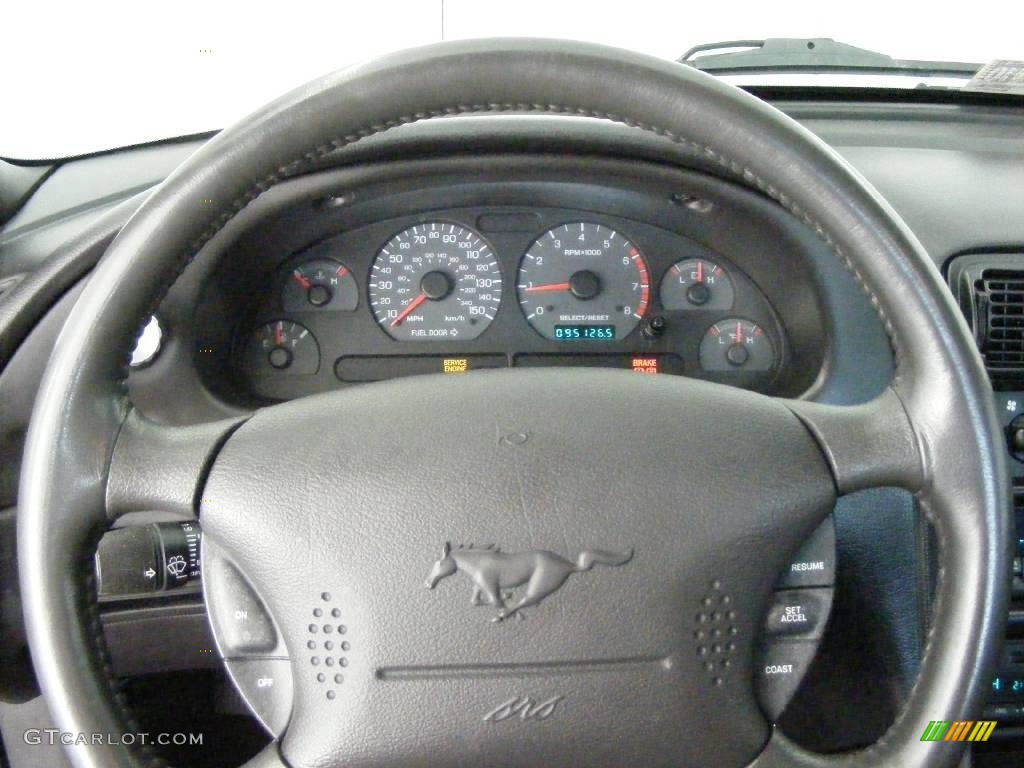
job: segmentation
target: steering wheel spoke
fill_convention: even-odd
[[[185,427],[175,427],[157,424],[133,409],[126,418],[117,436],[107,474],[105,504],[108,518],[113,520],[127,513],[140,511],[169,513],[186,519],[196,517],[200,502],[199,496],[206,475],[217,452],[235,429],[244,422],[244,417]]]
[[[787,405],[802,421],[818,442],[830,465],[840,495],[872,487],[892,486],[915,492],[922,488],[925,480],[923,458],[914,428],[900,398],[893,388],[887,388],[884,393],[866,404],[851,406],[840,406],[804,401],[787,401]]]

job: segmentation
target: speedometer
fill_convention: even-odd
[[[594,223],[576,222],[550,230],[535,241],[523,258],[517,280],[519,302],[528,321],[539,333],[549,339],[563,341],[608,341],[623,338],[635,328],[647,309],[650,293],[650,283],[647,265],[640,251],[632,242],[606,226]]]
[[[393,338],[403,341],[461,340],[474,339],[483,332],[494,318],[500,304],[502,285],[500,269],[488,242],[471,230],[451,223],[427,222],[403,230],[384,245],[374,261],[369,282],[369,301],[378,323]]]

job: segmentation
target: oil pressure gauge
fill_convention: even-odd
[[[729,318],[716,323],[707,330],[700,345],[700,360],[702,368],[706,371],[744,371],[759,372],[768,371],[775,367],[776,355],[771,341],[760,326],[750,321],[739,318]]]
[[[663,308],[669,311],[703,309],[726,311],[733,307],[735,291],[732,279],[726,270],[720,265],[711,260],[700,258],[691,258],[676,262],[664,275],[660,289],[660,298]]]

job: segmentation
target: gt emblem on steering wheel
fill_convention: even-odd
[[[498,615],[491,620],[498,623],[510,617],[525,618],[521,609],[538,604],[545,598],[560,588],[572,574],[591,570],[594,565],[620,566],[629,562],[633,555],[632,549],[619,553],[602,550],[583,550],[574,563],[553,552],[538,550],[516,553],[505,553],[494,547],[459,546],[454,549],[447,541],[443,547],[441,557],[434,563],[426,582],[426,587],[431,590],[443,579],[458,572],[464,572],[472,579],[474,587],[470,603],[475,606],[492,605],[498,609]],[[504,601],[514,599],[514,589],[526,584],[525,594],[510,608]]]

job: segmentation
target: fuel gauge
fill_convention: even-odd
[[[700,258],[692,258],[676,262],[665,274],[662,280],[660,291],[660,298],[663,308],[669,311],[702,309],[727,310],[733,307],[735,290],[732,279],[723,267],[711,260]]]
[[[775,365],[776,360],[773,345],[762,328],[753,322],[738,318],[729,318],[716,323],[708,329],[700,345],[700,360],[702,368],[707,371],[734,371],[739,370],[760,372],[771,370]]]
[[[285,312],[298,312],[311,310],[332,311],[351,311],[357,308],[359,300],[359,291],[352,273],[344,264],[330,259],[317,259],[300,264],[289,273],[282,291],[282,302]]]
[[[312,333],[299,323],[283,320],[275,320],[261,326],[250,334],[245,344],[241,361],[242,368],[250,375],[282,374],[301,375],[309,375],[318,372],[320,363],[320,353],[318,344]]]

